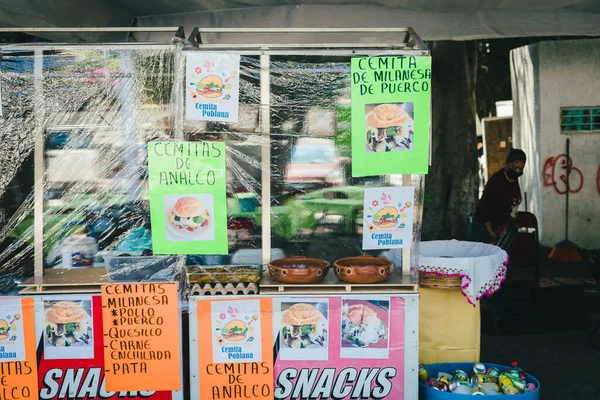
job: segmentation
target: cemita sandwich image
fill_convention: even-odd
[[[210,216],[207,208],[197,199],[193,197],[183,197],[178,199],[174,206],[168,221],[178,230],[194,232],[207,227],[209,224],[209,218]]]
[[[68,347],[78,343],[89,344],[91,339],[92,325],[92,321],[87,312],[76,303],[71,301],[61,301],[54,304],[46,313],[45,328],[47,339],[50,343],[58,347]]]
[[[219,76],[210,75],[205,77],[197,83],[197,92],[202,96],[208,98],[214,98],[221,97],[223,91],[224,85],[222,80]]]
[[[398,218],[399,214],[396,208],[391,206],[386,206],[376,212],[373,216],[373,224],[381,228],[392,228],[396,226],[398,222]]]
[[[222,338],[231,341],[240,341],[245,339],[247,335],[248,329],[245,323],[241,320],[232,320],[225,325],[221,330]]]
[[[8,324],[5,320],[0,320],[0,341],[8,339],[8,338],[10,335],[9,330],[10,332],[10,328]]]
[[[362,304],[350,305],[344,304],[342,308],[342,339],[356,346],[363,348],[382,339],[387,338],[388,333],[386,325],[377,315],[375,311],[371,308]]]
[[[323,347],[326,340],[326,323],[327,321],[321,312],[311,304],[299,303],[291,306],[282,314],[282,322],[281,333],[283,342],[291,348],[305,348],[314,345]]]
[[[367,116],[367,142],[368,146],[372,151],[381,152],[400,150],[407,150],[412,148],[412,139],[414,126],[414,122],[410,115],[396,104],[383,104],[374,108]]]

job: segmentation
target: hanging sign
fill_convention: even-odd
[[[98,295],[56,295],[44,296],[36,306],[36,320],[45,322],[37,328],[39,340],[38,349],[42,349],[39,355],[39,395],[33,398],[44,400],[73,399],[99,400],[128,399],[171,400],[182,400],[183,391],[158,391],[150,389],[151,385],[145,384],[143,390],[130,390],[116,391],[107,389],[107,381],[113,365],[105,364],[105,340],[123,343],[129,335],[136,336],[126,345],[134,347],[142,334],[157,326],[147,326],[141,330],[131,329],[126,331],[123,326],[115,327],[110,324],[104,330],[102,297]],[[110,358],[128,357],[131,352],[143,352],[147,350],[124,350],[114,350]],[[167,327],[179,336],[181,331],[178,325]],[[164,372],[169,375],[171,370]],[[133,374],[126,379],[133,378]],[[181,369],[181,364],[176,368]]]
[[[197,301],[198,333],[191,339],[198,341],[199,384],[192,386],[199,387],[199,400],[235,399],[273,400],[273,363],[272,340],[272,300],[267,298],[256,299]],[[191,395],[197,396],[196,392]]]
[[[37,369],[35,341],[34,302],[32,298],[5,298],[0,300],[0,400],[37,399]]]
[[[186,119],[191,120],[217,121],[224,122],[238,122],[239,93],[239,77],[240,55],[211,53],[205,52],[187,52],[186,69]]]
[[[363,241],[362,249],[367,250],[398,248],[410,248],[412,244],[414,209],[414,187],[380,187],[376,188],[365,188],[363,213],[364,217]]]
[[[431,56],[395,56],[388,57],[353,58],[351,62],[352,84],[351,90],[352,104],[352,173],[354,177],[394,174],[426,174],[428,170],[431,97]]]
[[[173,283],[140,283],[131,284],[103,285],[102,290],[102,319],[107,331],[104,336],[104,347],[106,382],[106,389],[115,391],[150,390],[181,390],[181,377],[180,338],[178,334],[179,314],[177,285]]]
[[[152,245],[154,254],[228,254],[226,193],[225,146],[223,142],[150,142],[148,146],[149,193],[152,230]]]

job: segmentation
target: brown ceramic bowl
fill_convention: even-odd
[[[392,274],[394,268],[392,262],[384,258],[376,257],[366,255],[341,259],[334,262],[335,272],[336,276],[341,280],[349,283],[362,284],[367,284],[383,282],[387,280]]]
[[[315,283],[320,281],[327,275],[330,263],[322,259],[308,258],[300,256],[276,260],[271,262],[268,266],[269,271],[272,277],[279,282],[288,283]]]

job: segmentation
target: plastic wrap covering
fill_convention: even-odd
[[[128,267],[132,257],[152,255],[146,192],[146,142],[169,136],[174,72],[174,46],[157,47],[80,49],[73,47],[45,49],[33,46],[30,51],[23,47],[2,49],[1,75],[3,117],[0,129],[0,201],[3,219],[0,234],[0,273],[3,292],[12,289],[15,282],[33,275],[35,262],[35,247],[43,251],[38,260],[45,270],[77,267]],[[136,272],[137,279],[170,279],[181,275],[182,262],[142,259],[144,266]],[[121,274],[114,274],[115,279],[120,279]]]
[[[217,283],[242,273],[247,283],[259,279],[264,231],[262,209],[266,201],[271,205],[270,225],[271,259],[300,255],[325,259],[331,263],[337,259],[362,254],[363,198],[364,187],[412,186],[416,188],[413,248],[409,253],[393,250],[385,254],[398,266],[411,267],[416,283],[424,180],[422,176],[386,176],[352,179],[350,108],[350,58],[272,56],[267,75],[258,56],[241,56],[239,123],[231,124],[185,120],[183,98],[186,49],[180,54],[178,46],[148,47],[141,45],[123,48],[56,48],[3,48],[0,68],[3,114],[0,130],[0,244],[0,292],[13,292],[18,281],[52,269],[56,274],[73,267],[107,268],[109,281],[184,280],[188,275],[192,283]],[[229,254],[221,256],[191,255],[153,256],[147,189],[147,145],[148,141],[223,141],[226,145],[228,231]],[[264,78],[269,79],[269,102],[265,101],[265,86]],[[270,189],[270,199],[262,198],[267,184]],[[401,260],[409,254],[412,260]]]
[[[263,227],[262,203],[264,168],[269,167],[271,260],[294,256],[304,256],[324,259],[332,263],[337,259],[362,254],[363,202],[364,187],[393,186],[415,186],[415,216],[413,249],[410,253],[411,275],[414,281],[418,281],[418,244],[420,239],[424,177],[398,175],[361,178],[352,178],[350,94],[350,57],[292,56],[270,56],[267,76],[259,57],[241,55],[240,114],[238,124],[184,121],[183,136],[185,140],[208,140],[225,141],[228,152],[227,166],[230,254],[222,257],[215,256],[201,260],[208,264],[262,264],[261,235],[269,228]],[[402,263],[402,252],[397,249],[384,254],[400,267]],[[261,95],[261,79],[269,79],[269,93],[268,104]],[[265,163],[261,156],[266,153],[262,143],[268,143],[269,162]],[[269,114],[268,125],[260,118]]]

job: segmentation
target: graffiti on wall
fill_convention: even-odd
[[[543,187],[553,187],[558,194],[564,195],[567,191],[567,170],[569,170],[569,186],[568,184],[569,193],[577,193],[581,191],[584,183],[584,177],[582,173],[578,168],[573,166],[573,162],[572,158],[568,158],[565,154],[561,154],[555,157],[550,157],[545,161],[542,172],[543,182]],[[600,168],[598,173],[599,173],[598,179],[600,179]],[[600,192],[600,180],[599,182],[599,194]]]

